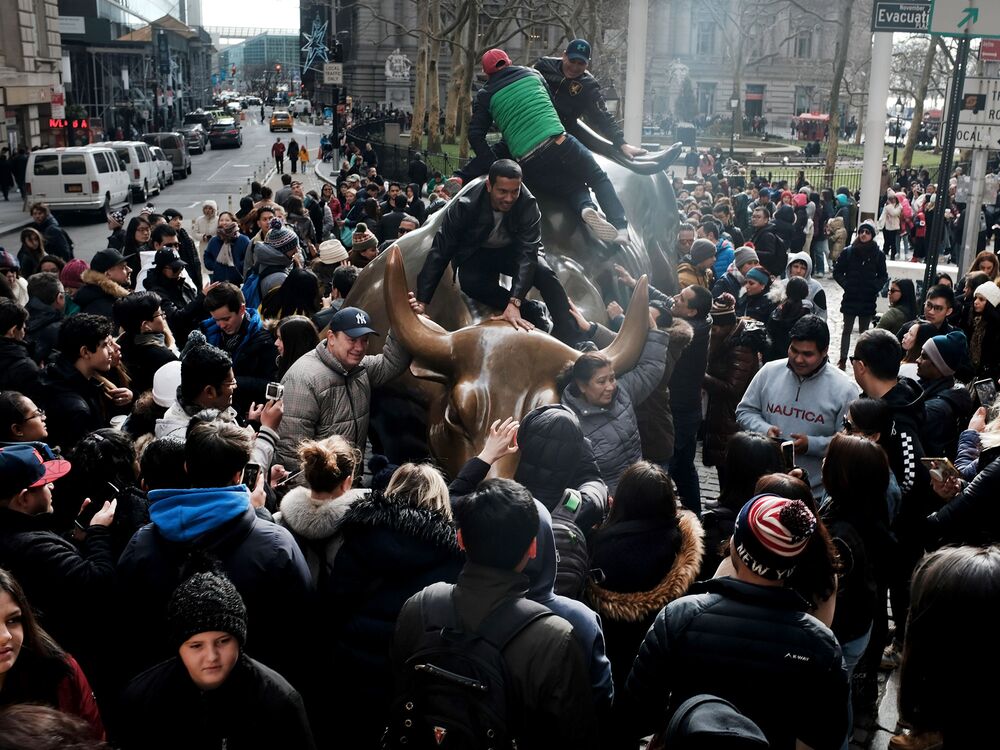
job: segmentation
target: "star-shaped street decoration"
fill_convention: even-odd
[[[311,33],[302,33],[307,42],[301,49],[305,56],[303,70],[320,70],[312,64],[318,59],[324,62],[329,62],[329,48],[326,43],[328,21],[316,16],[313,20]]]

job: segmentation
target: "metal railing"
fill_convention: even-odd
[[[469,162],[471,158],[464,158],[442,152],[429,152],[418,147],[385,143],[384,129],[387,122],[397,122],[390,119],[373,119],[353,125],[347,132],[347,141],[363,147],[366,142],[371,142],[377,153],[379,173],[388,180],[403,182],[409,182],[409,165],[417,152],[421,153],[423,160],[427,165],[429,176],[438,171],[446,178]],[[339,165],[333,165],[334,173],[339,169]]]

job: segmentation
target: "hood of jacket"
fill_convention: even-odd
[[[206,533],[243,514],[251,507],[249,490],[242,484],[215,488],[171,489],[152,490],[149,494],[150,506],[150,518],[164,537],[173,542],[191,542]]]
[[[265,242],[260,242],[255,245],[254,250],[255,258],[257,267],[261,269],[273,267],[287,268],[292,262],[289,257]]]
[[[681,510],[678,515],[678,527],[680,534],[680,545],[671,568],[660,582],[652,590],[641,592],[616,592],[605,589],[592,581],[588,581],[588,595],[590,601],[600,615],[618,621],[639,622],[658,612],[668,603],[684,595],[695,580],[700,570],[704,549],[704,530],[696,515],[686,510]],[[542,547],[539,542],[539,554]]]
[[[26,309],[29,313],[29,318],[27,322],[26,330],[31,334],[36,332],[55,322],[62,320],[63,316],[61,312],[42,302],[36,298],[31,297],[26,305]]]
[[[337,498],[330,500],[314,500],[308,487],[298,486],[288,492],[281,502],[279,514],[275,515],[275,520],[279,521],[304,538],[312,540],[326,539],[337,533],[352,505],[366,496],[369,491],[361,489],[352,489]]]
[[[775,223],[780,222],[788,224],[794,224],[795,220],[795,214],[794,209],[790,206],[782,204],[777,210],[774,217]]]
[[[356,526],[385,529],[404,535],[446,550],[451,554],[464,556],[458,545],[455,525],[438,512],[415,505],[404,497],[388,495],[380,491],[369,493],[351,506],[344,517],[342,527]]]
[[[253,339],[256,334],[263,329],[263,322],[259,312],[256,308],[248,308],[246,312],[247,324],[245,335],[237,348],[232,354],[234,360],[246,344]],[[220,346],[222,338],[222,330],[212,317],[201,322],[203,327],[207,341],[214,346]]]
[[[95,271],[87,268],[80,277],[83,284],[74,296],[74,300],[80,307],[84,307],[91,302],[104,296],[108,296],[116,299],[129,295],[128,289],[111,279],[104,273]]]
[[[924,417],[923,403],[924,399],[924,393],[917,381],[906,377],[899,377],[895,386],[881,398],[890,406],[895,421],[898,427],[911,429],[914,433],[919,433]]]
[[[576,486],[577,469],[585,455],[590,453],[577,416],[571,409],[561,404],[552,404],[533,410],[522,421],[518,431],[519,452],[521,456],[514,478],[547,505],[559,500],[567,487]]]
[[[797,262],[804,262],[807,267],[807,272],[804,278],[808,281],[812,279],[813,263],[809,253],[803,252],[789,254],[786,266],[786,279],[790,276],[789,270],[792,263]]]

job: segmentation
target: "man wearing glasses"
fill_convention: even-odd
[[[857,319],[859,334],[864,333],[870,326],[875,313],[877,296],[888,281],[885,257],[875,242],[877,230],[874,221],[866,220],[859,226],[855,241],[842,252],[835,263],[833,273],[834,280],[844,289],[841,305],[841,312],[844,319],[840,345],[838,368],[845,370],[849,349],[851,332]]]
[[[937,330],[936,335],[946,335],[951,332],[959,329],[948,321],[953,312],[955,299],[953,289],[947,285],[939,284],[931,287],[928,291],[921,316],[917,319],[908,321],[899,329],[897,336],[900,340],[907,333],[914,324],[926,321],[932,324]]]

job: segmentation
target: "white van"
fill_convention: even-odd
[[[129,175],[134,196],[138,202],[146,203],[150,194],[159,192],[158,168],[147,143],[140,141],[113,141],[108,143],[115,151],[125,165]]]
[[[117,207],[130,204],[130,179],[125,167],[120,161],[115,150],[104,144],[94,144],[86,146],[42,149],[30,153],[26,171],[26,191],[30,202],[44,202],[53,210],[98,210],[104,215]]]

